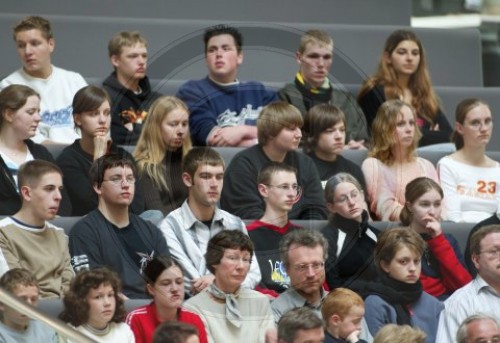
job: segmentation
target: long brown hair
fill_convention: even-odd
[[[387,63],[386,56],[390,56],[401,42],[407,40],[415,42],[418,46],[420,54],[420,61],[416,71],[410,77],[408,87],[412,95],[412,101],[411,105],[415,108],[417,115],[430,124],[434,124],[437,113],[440,107],[439,100],[432,87],[431,80],[428,70],[425,51],[420,40],[415,33],[409,30],[396,30],[386,40],[383,52],[380,59],[377,71],[374,76],[365,81],[361,88],[358,96],[358,100],[371,90],[378,85],[384,85],[385,100],[402,98],[404,90],[398,85],[397,78],[397,74],[392,65]]]

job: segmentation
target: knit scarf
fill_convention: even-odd
[[[371,285],[371,293],[379,296],[394,307],[396,312],[397,320],[397,325],[411,325],[411,317],[408,306],[418,301],[422,294],[422,285],[419,279],[415,284],[411,284],[393,279],[388,276],[384,273],[381,273],[380,278],[380,283]]]
[[[239,309],[237,300],[239,293],[238,291],[234,294],[230,293],[230,294],[226,293],[221,290],[213,283],[206,289],[210,294],[217,299],[225,300],[226,306],[226,316],[229,322],[238,328],[242,327],[241,326],[241,321],[242,317]]]
[[[323,103],[329,103],[331,99],[331,88],[330,81],[326,77],[322,86],[318,88],[315,88],[310,85],[306,83],[299,71],[295,79],[295,84],[297,88],[302,94],[305,108],[308,110],[315,105]]]

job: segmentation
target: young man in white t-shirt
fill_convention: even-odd
[[[23,67],[15,71],[0,82],[0,90],[11,84],[21,84],[31,87],[41,95],[41,120],[36,136],[32,139],[37,143],[71,143],[79,137],[74,128],[71,106],[74,94],[81,88],[87,85],[83,77],[78,73],[58,68],[51,64],[51,56],[55,47],[55,43],[50,22],[44,18],[37,16],[28,16],[13,27],[13,38]]]

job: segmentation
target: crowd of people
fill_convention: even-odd
[[[365,81],[357,98],[335,86],[328,76],[333,58],[333,39],[323,30],[309,30],[302,35],[296,56],[299,69],[293,81],[275,93],[260,83],[238,81],[238,68],[243,62],[243,35],[235,28],[220,24],[206,29],[203,43],[208,76],[185,82],[174,96],[154,92],[147,77],[147,40],[137,32],[118,32],[109,42],[108,49],[113,71],[101,85],[88,85],[80,74],[54,67],[50,59],[56,43],[49,22],[40,16],[23,18],[12,30],[22,67],[0,81],[0,216],[0,288],[36,307],[39,298],[60,298],[63,306],[59,318],[74,330],[100,342],[256,342],[277,343],[308,342],[417,342],[500,342],[500,228],[498,190],[500,164],[485,153],[494,126],[490,107],[480,99],[465,99],[457,105],[454,129],[446,119],[432,85],[421,40],[410,30],[397,30],[387,38],[376,73]],[[45,325],[0,302],[0,339],[4,342],[73,342]],[[454,143],[456,150],[435,164],[418,156],[418,147]],[[474,223],[464,252],[451,232],[443,233],[442,221]],[[80,217],[68,233],[50,222],[57,216]],[[369,150],[361,166],[341,155],[346,150]],[[242,147],[227,166],[217,149],[221,147]],[[126,313],[124,303],[129,299],[151,299],[150,303]],[[326,221],[321,231],[298,226],[293,220]],[[52,144],[65,144],[56,160],[46,147]],[[375,221],[393,222],[384,230],[376,229]]]

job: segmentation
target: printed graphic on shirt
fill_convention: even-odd
[[[68,107],[51,112],[46,110],[41,115],[41,121],[46,124],[52,127],[69,127],[73,126],[72,111],[72,106],[68,106]]]
[[[90,269],[88,257],[85,253],[84,255],[80,255],[72,257],[71,260],[71,264],[75,273],[77,273],[83,270],[87,270]]]
[[[497,197],[497,185],[496,181],[478,180],[476,183],[476,188],[474,189],[461,185],[457,185],[456,190],[458,194],[477,198],[486,199],[493,199]]]
[[[219,127],[235,126],[240,125],[250,125],[255,126],[259,114],[262,109],[261,105],[255,110],[251,104],[247,104],[247,106],[241,109],[239,114],[235,111],[231,111],[230,109],[226,109],[223,113],[219,114],[217,118],[217,123]]]
[[[271,268],[271,279],[272,281],[277,283],[286,288],[288,288],[289,282],[290,284],[290,279],[286,272],[284,264],[282,261],[274,261],[271,259],[268,260]]]

